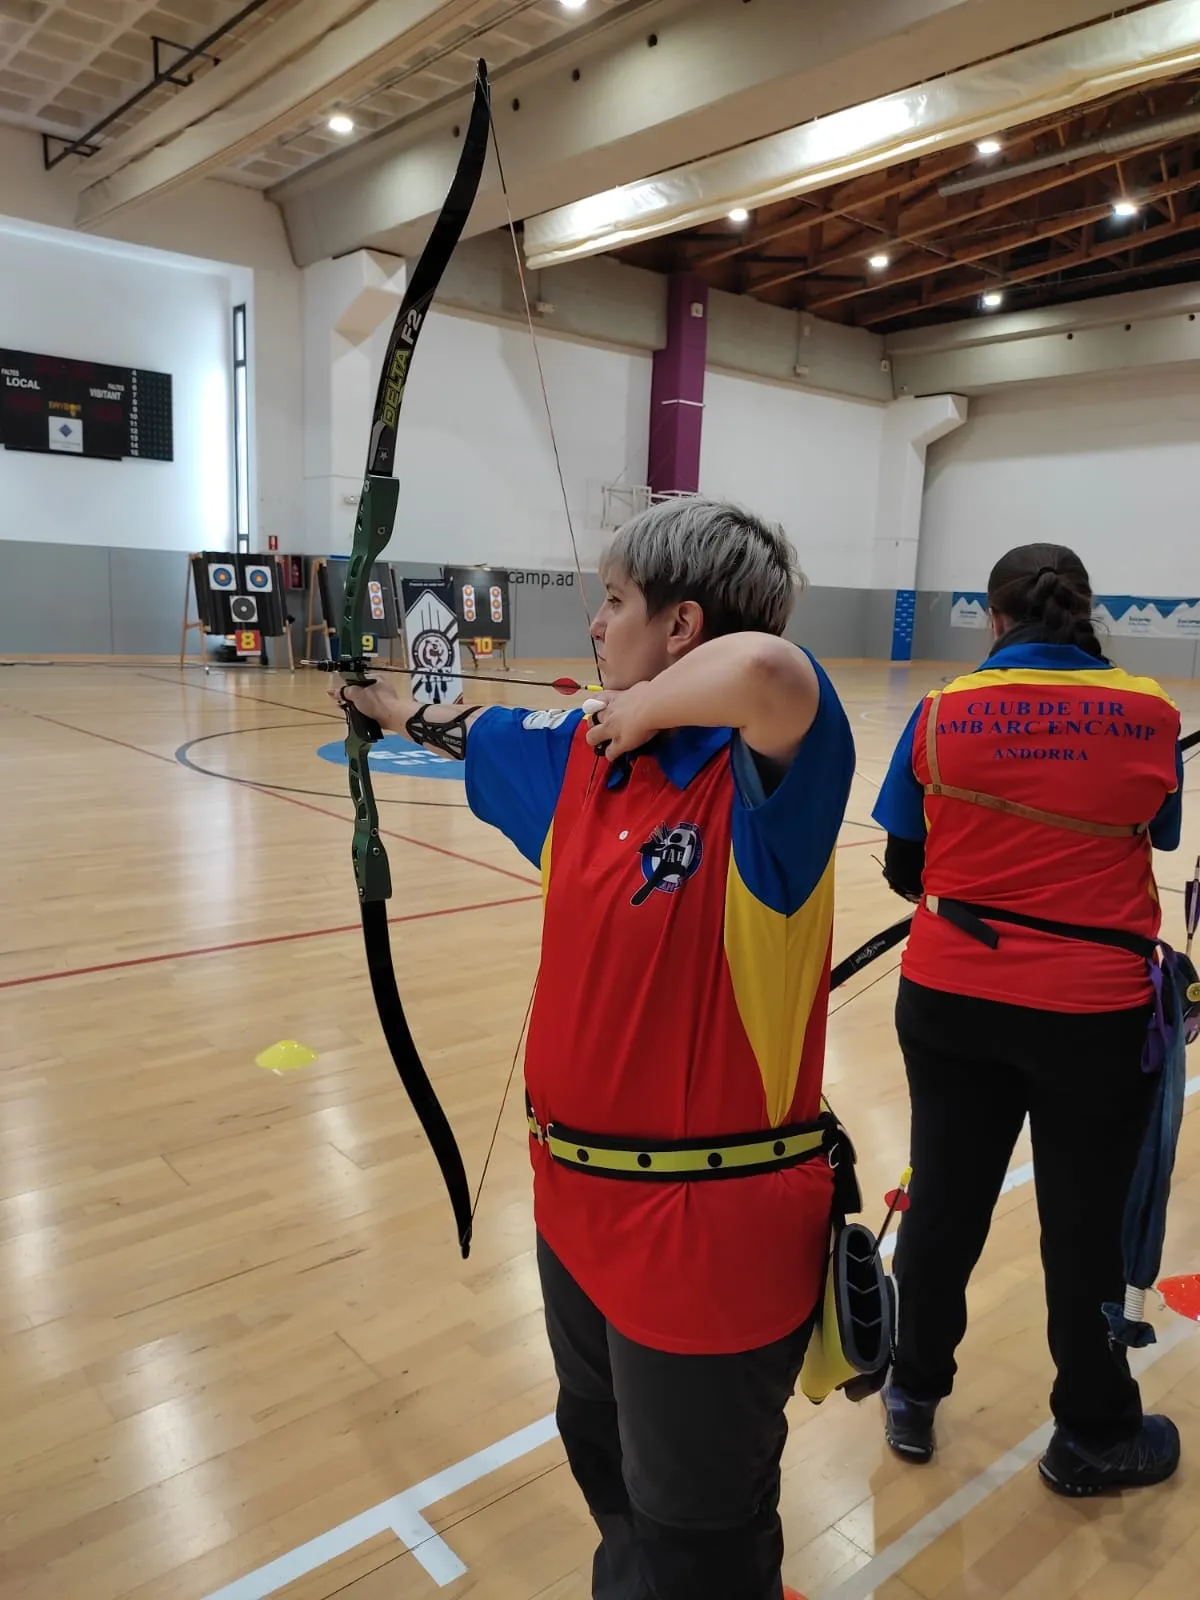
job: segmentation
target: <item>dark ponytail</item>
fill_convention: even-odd
[[[1036,543],[1013,548],[996,563],[989,577],[987,595],[989,610],[1009,618],[1014,627],[1045,642],[1071,644],[1101,658],[1102,654],[1092,621],[1093,599],[1089,576],[1080,558],[1069,548],[1054,544]]]

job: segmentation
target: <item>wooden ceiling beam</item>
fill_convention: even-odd
[[[1033,185],[1016,178],[1009,186],[997,186],[992,198],[976,205],[968,194],[959,205],[940,203],[936,217],[919,218],[921,207],[941,200],[934,191],[912,203],[889,230],[889,237],[897,243],[913,243],[947,226],[1014,204],[1115,166],[1119,158],[1106,156],[1078,165],[1071,163],[1039,175]],[[831,192],[843,214],[924,183],[926,187],[970,164],[965,147],[959,146],[942,162],[929,158],[929,167],[919,168],[916,177],[861,197],[845,193],[852,185]],[[1042,135],[1079,120],[1077,107],[1014,131],[1007,139],[1010,152]],[[880,230],[879,224],[855,217],[861,231],[838,259],[848,261],[868,250]],[[1092,112],[1113,108],[1123,101],[1132,109],[1138,97],[1127,92],[1097,102],[1088,109]],[[757,282],[755,290],[791,280],[787,277]],[[978,191],[975,200],[987,191]]]
[[[958,146],[946,153],[905,163],[903,168],[884,169],[885,177],[881,184],[879,173],[868,174],[823,191],[826,201],[801,197],[801,204],[807,208],[804,214],[794,213],[692,260],[692,269],[699,271],[744,252],[811,227],[819,220],[842,214],[865,230],[879,231],[879,226],[852,214],[856,210],[904,195],[906,189],[928,189],[970,164],[969,146]],[[1074,107],[1020,128],[1005,136],[1009,152],[1035,141],[1038,137],[1069,125],[1079,115]],[[1129,97],[1128,93],[1096,103],[1099,108]],[[913,204],[937,198],[935,193],[922,196]]]
[[[862,218],[848,214],[859,208],[885,201],[910,189],[935,184],[961,167],[963,159],[960,148],[941,163],[929,157],[930,166],[909,162],[902,178],[892,169],[884,169],[884,182],[879,182],[879,172],[815,193],[827,196],[825,202],[801,196],[801,204],[810,209],[803,215],[794,214],[766,225],[730,243],[721,249],[696,258],[692,263],[693,270],[699,271],[749,249],[756,248],[812,226],[820,220],[844,214],[859,227],[865,226]]]
[[[989,240],[952,250],[950,265],[969,265],[1050,238],[1070,233],[1081,227],[1091,227],[1111,214],[1111,203],[1107,200],[1060,217],[1051,217],[1020,230],[996,236]],[[850,299],[885,292],[899,284],[918,280],[947,269],[928,262],[903,273],[891,273],[885,281],[870,283],[860,280],[860,287],[806,302],[805,309],[817,312]],[[1147,204],[1200,187],[1200,168],[1173,179],[1167,179],[1142,191],[1142,201]],[[1156,230],[1145,230],[1127,237],[1124,247],[1132,248]],[[823,263],[828,267],[832,260]]]
[[[700,271],[750,253],[762,254],[763,246],[807,232],[818,222],[842,215],[859,229],[852,243],[836,259],[845,263],[868,250],[882,233],[895,243],[914,243],[939,231],[942,226],[1013,203],[1011,198],[949,213],[935,192],[943,178],[969,169],[974,159],[969,144],[954,149],[908,160],[885,169],[851,178],[805,197],[787,215],[738,236],[691,232],[676,236],[676,246],[692,270]],[[1008,131],[1004,141],[1010,156],[1048,137],[1071,144],[1099,117],[1112,112],[1123,122],[1147,99],[1143,88],[1119,90],[1084,107],[1067,107]],[[1156,105],[1165,113],[1189,103],[1189,92],[1200,78],[1190,72],[1157,87]],[[1111,161],[1073,170],[1064,167],[1044,185],[1032,191],[1018,188],[1013,197],[1018,202],[1029,192],[1043,192],[1110,165]],[[856,212],[907,196],[909,203],[901,215],[896,204],[889,204],[879,223]],[[750,294],[791,281],[790,275],[750,284]],[[922,216],[926,208],[938,203],[938,216]],[[794,250],[783,266],[796,265]]]
[[[918,225],[903,215],[893,239],[896,244],[923,245],[929,238],[955,228],[960,224],[1028,200],[1093,174],[1112,168],[1117,163],[1114,156],[1102,156],[1082,166],[1066,166],[1036,175],[1031,181],[1014,180],[1010,185],[998,185],[986,192],[992,197],[982,202],[979,195],[957,210],[945,205],[939,215]],[[836,259],[840,264],[860,260],[877,240],[879,229],[864,230],[860,235],[838,247],[838,255],[826,258],[827,265]],[[806,275],[803,270],[791,270],[785,273],[755,281],[754,292]]]
[[[1176,254],[1151,261],[1143,261],[1132,266],[1073,280],[1071,287],[1073,292],[1097,284],[1112,284],[1162,271],[1167,271],[1200,261],[1200,249],[1193,248]]]
[[[1088,247],[1007,272],[1004,285],[1011,286],[1070,270],[1093,260],[1104,259],[1165,238],[1200,232],[1200,212],[1187,215],[1179,224],[1166,223],[1143,231],[1136,240],[1122,239]],[[988,286],[985,282],[967,285],[957,285],[940,289],[926,295],[920,300],[869,311],[857,319],[858,326],[869,327],[944,304],[951,304],[976,297]]]

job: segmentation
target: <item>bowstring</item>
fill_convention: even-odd
[[[473,1224],[478,1209],[489,1168],[498,1140],[501,1125],[529,1024],[537,988],[537,975],[533,984],[507,1076],[504,1090],[487,1149],[471,1210],[471,1218]]]
[[[516,231],[494,118],[489,115],[489,124],[496,161],[508,230],[511,242],[525,316],[533,352],[571,548],[579,583],[580,596],[587,624],[588,637],[598,677],[600,669],[597,647],[591,631],[593,619],[586,597],[583,572],[564,474],[533,317],[527,282]]]
[[[541,395],[586,624],[588,637],[598,680],[602,678],[596,642],[592,634],[593,617],[587,601],[583,572],[565,479],[532,310],[494,119],[491,115],[489,101],[489,125],[506,218]],[[473,1221],[480,1202],[487,1175],[498,1141],[500,1130],[527,1032],[538,987],[540,966],[536,972],[486,1153],[471,1213]],[[596,751],[584,801],[590,793],[599,758]]]

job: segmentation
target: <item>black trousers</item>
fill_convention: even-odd
[[[1055,1421],[1086,1444],[1102,1447],[1134,1435],[1142,1423],[1140,1396],[1123,1350],[1111,1348],[1101,1303],[1123,1300],[1124,1282],[1120,1236],[1125,1200],[1149,1113],[1155,1081],[1139,1069],[1149,1009],[1080,1015],[1047,1012],[933,991],[902,979],[896,1009],[897,1029],[907,1071],[911,1104],[911,1205],[900,1227],[895,1262],[899,1307],[895,1384],[916,1399],[936,1400],[950,1394],[956,1370],[955,1353],[967,1327],[966,1288],[990,1228],[992,1214],[1023,1119],[1029,1116],[1048,1316],[1048,1340],[1057,1373],[1050,1400]]]
[[[785,1407],[793,1392],[810,1338],[812,1321],[776,1344],[737,1355],[691,1356],[656,1351],[626,1339],[612,1327],[539,1236],[537,1250],[549,1337],[560,1387],[556,1416],[570,1466],[602,1537],[593,1562],[593,1600],[781,1600],[783,1539],[779,1516],[780,1462],[787,1434]]]

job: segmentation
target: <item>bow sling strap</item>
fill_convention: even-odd
[[[1147,833],[1149,824],[1144,822],[1126,825],[1101,823],[1043,810],[981,791],[960,788],[942,783],[937,747],[937,726],[938,708],[943,691],[939,690],[932,697],[927,719],[925,746],[931,781],[923,786],[925,794],[954,799],[1055,827],[1093,836],[1113,838],[1130,838]]]

